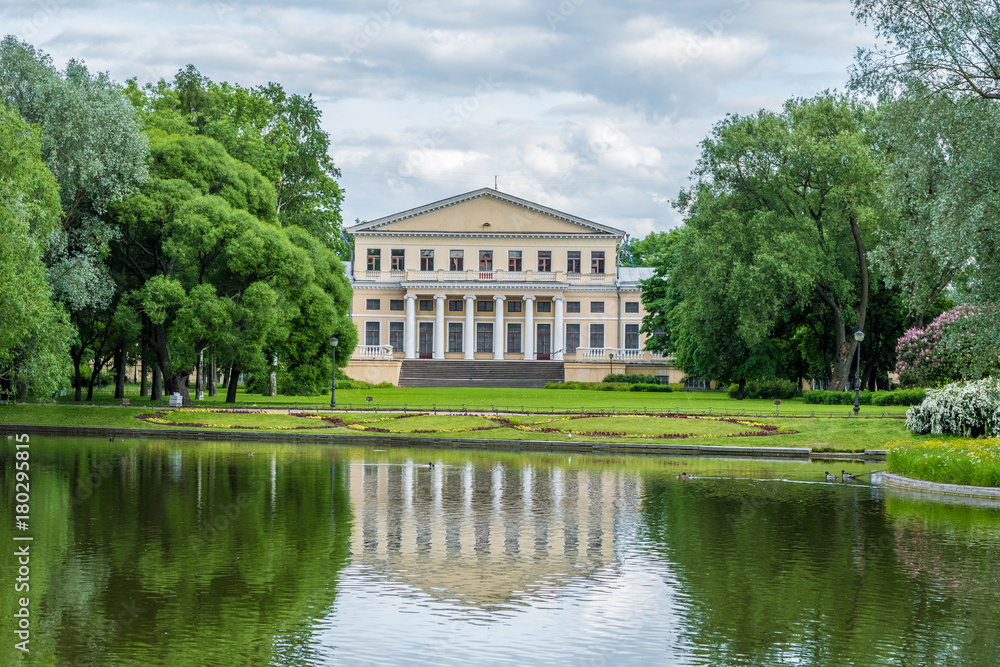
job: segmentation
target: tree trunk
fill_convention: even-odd
[[[276,367],[277,365],[277,357],[276,353],[273,357],[273,362],[270,374],[270,392],[269,394],[272,398],[277,396]]]
[[[229,369],[230,372],[223,373],[223,377],[222,386],[223,389],[228,389],[230,373],[232,369],[231,365]]]
[[[93,400],[94,388],[95,383],[97,382],[101,367],[104,364],[98,365],[96,358],[94,361],[94,366],[88,382],[87,394],[85,400],[89,401]]]
[[[162,400],[162,382],[161,371],[158,363],[154,363],[153,366],[152,378],[151,401],[158,401]]]
[[[77,403],[82,400],[82,375],[80,367],[82,360],[80,356],[73,356],[74,368],[74,374],[75,380],[74,384],[75,390],[74,395],[74,399]]]
[[[196,368],[196,396],[197,400],[204,400],[205,373],[203,349],[198,351],[198,360]]]
[[[739,400],[744,400],[745,394],[746,378],[740,378],[739,383],[738,391],[736,399]]]
[[[227,394],[225,402],[228,403],[235,403],[240,370],[235,363],[231,368],[228,384]]]
[[[146,361],[146,351],[144,345],[142,348],[142,355],[140,358],[140,371],[141,375],[140,386],[140,397],[146,397],[148,392]]]
[[[214,349],[210,353],[210,371],[209,394],[210,397],[217,397],[217,385],[218,371],[216,365]]]
[[[124,340],[120,340],[115,352],[115,362],[114,360],[116,375],[115,392],[114,399],[125,399],[126,361],[126,344]]]

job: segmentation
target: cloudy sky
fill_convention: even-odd
[[[252,86],[275,80],[292,92],[314,95],[320,105],[346,192],[344,221],[369,220],[495,183],[503,191],[630,232],[636,238],[680,223],[669,203],[686,184],[698,155],[698,143],[725,114],[777,108],[789,97],[809,96],[828,88],[843,90],[856,47],[874,44],[873,32],[852,20],[850,0],[503,0],[370,0],[295,0],[281,4],[242,0],[152,2],[103,0],[0,0],[0,33],[16,35],[50,54],[60,67],[73,56],[121,81],[136,76],[141,83],[171,77],[189,62],[213,80]]]

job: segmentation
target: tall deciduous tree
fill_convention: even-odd
[[[730,116],[715,127],[713,134],[702,143],[702,154],[695,172],[699,182],[680,197],[678,205],[689,228],[683,248],[700,247],[704,252],[680,252],[675,271],[695,275],[701,271],[708,292],[726,298],[726,313],[732,311],[734,330],[748,350],[759,350],[796,310],[816,303],[831,313],[835,345],[831,385],[842,390],[847,382],[856,345],[851,331],[865,328],[870,280],[866,252],[867,239],[880,213],[878,191],[880,166],[867,125],[870,108],[839,96],[824,94],[812,99],[788,101],[780,114],[763,111],[750,117]]]

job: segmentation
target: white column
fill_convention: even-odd
[[[445,335],[444,312],[446,295],[442,294],[435,294],[434,298],[436,302],[435,315],[434,347],[433,354],[434,359],[445,359]]]
[[[474,359],[475,345],[475,325],[474,321],[475,295],[464,295],[465,305],[464,358],[468,360]]]
[[[404,341],[404,359],[416,359],[416,303],[417,296],[413,294],[405,294],[406,306]]]
[[[502,360],[504,357],[504,349],[503,345],[505,338],[503,327],[504,321],[504,315],[503,310],[506,296],[497,295],[493,297],[495,301],[494,349],[494,360]]]
[[[536,296],[524,296],[524,309],[525,315],[523,337],[524,360],[534,360],[534,328],[533,307]]]
[[[557,296],[553,298],[554,304],[554,315],[553,350],[555,351],[554,360],[563,360],[564,336],[563,310],[565,297],[561,296]]]

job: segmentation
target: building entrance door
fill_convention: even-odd
[[[430,322],[421,322],[418,326],[418,357],[422,359],[430,359],[433,355],[433,332],[434,324]]]
[[[550,360],[551,356],[551,324],[547,323],[539,323],[536,327],[537,334],[536,339],[536,359],[541,360]]]

